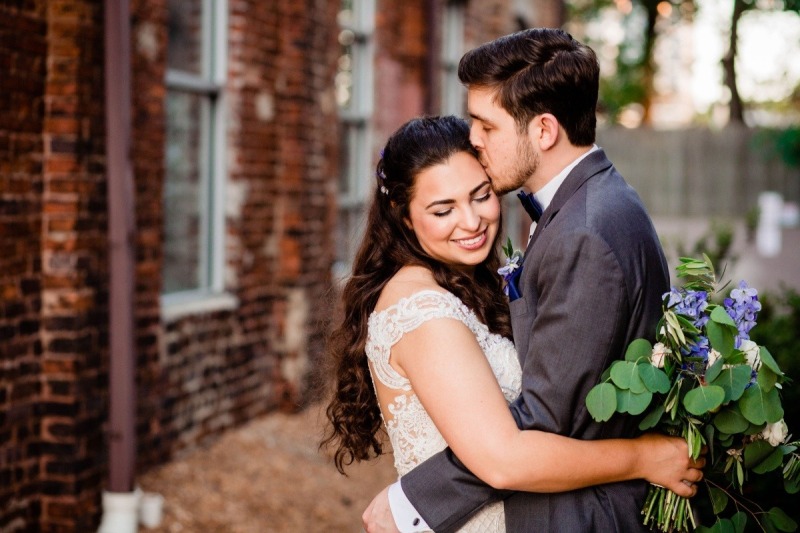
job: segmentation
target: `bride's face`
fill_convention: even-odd
[[[406,222],[414,232],[422,248],[434,259],[458,267],[471,267],[480,263],[489,255],[498,231],[500,216],[500,205],[491,183],[480,163],[470,153],[460,152],[451,157],[447,162],[423,170],[416,178],[413,195],[409,204],[409,217]]]

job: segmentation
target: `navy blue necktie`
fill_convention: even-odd
[[[523,191],[519,191],[517,195],[523,207],[533,221],[538,223],[543,211],[541,204],[536,200],[533,193],[526,193]]]

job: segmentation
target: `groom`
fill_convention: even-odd
[[[468,110],[472,120],[471,139],[499,195],[524,187],[532,192],[543,210],[528,245],[519,282],[520,297],[510,302],[512,328],[523,371],[522,394],[510,407],[520,429],[535,429],[586,439],[635,436],[637,421],[621,416],[601,424],[592,421],[583,400],[612,361],[623,357],[627,345],[637,337],[653,338],[663,293],[668,290],[669,278],[665,259],[652,224],[636,192],[628,186],[601,149],[594,145],[599,68],[594,52],[559,29],[530,29],[497,39],[467,53],[460,62],[459,77],[468,89]],[[376,497],[363,516],[366,531],[454,531],[487,502],[505,498],[506,527],[508,532],[643,532],[640,513],[647,486],[643,481],[607,484],[555,495],[496,491],[479,480],[448,449],[430,458]]]

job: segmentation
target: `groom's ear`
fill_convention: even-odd
[[[533,118],[529,127],[529,134],[532,142],[536,143],[540,150],[543,151],[550,149],[557,143],[559,134],[559,123],[555,116],[550,113],[543,113]]]

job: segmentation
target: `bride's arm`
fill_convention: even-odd
[[[683,496],[693,496],[697,488],[685,485],[681,480],[700,481],[703,461],[692,464],[684,439],[651,434],[635,439],[617,439],[585,441],[539,431],[522,431],[517,428],[487,360],[471,331],[462,323],[453,319],[435,319],[427,322],[405,335],[392,349],[392,361],[410,380],[415,392],[454,453],[481,480],[496,488],[540,492],[561,492],[598,484],[641,478],[662,485]]]

